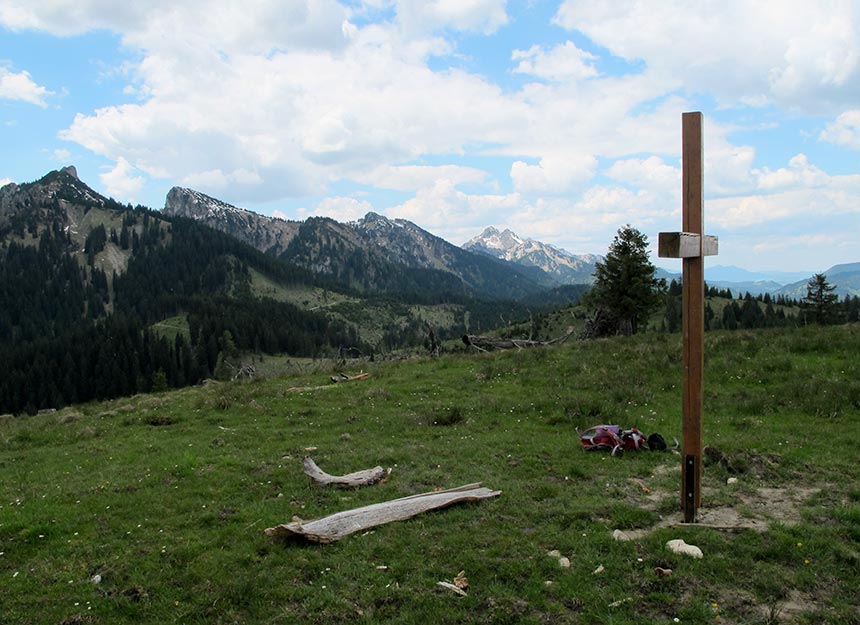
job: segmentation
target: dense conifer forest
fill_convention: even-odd
[[[169,221],[143,208],[125,213],[121,233],[108,233],[104,226],[93,228],[86,238],[83,264],[75,257],[69,236],[56,222],[39,233],[38,245],[29,244],[14,235],[0,249],[0,347],[5,356],[0,362],[0,412],[29,412],[81,402],[197,383],[214,373],[220,354],[241,351],[312,356],[359,344],[357,336],[342,324],[284,302],[253,297],[250,292],[249,265],[281,284],[307,284],[315,280],[308,271],[288,266],[221,233],[180,218]],[[126,271],[107,276],[94,260],[110,241],[132,250]],[[172,341],[150,329],[159,319],[180,314],[187,315],[191,338],[179,334]]]

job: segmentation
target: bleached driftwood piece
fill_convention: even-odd
[[[480,483],[476,483],[441,491],[419,494],[337,513],[317,520],[305,521],[294,518],[293,522],[266,529],[264,533],[271,538],[285,538],[300,536],[314,542],[325,543],[335,542],[353,533],[396,521],[404,520],[425,512],[465,501],[473,501],[499,496],[501,492],[482,487]]]
[[[342,476],[331,475],[321,470],[315,462],[307,455],[303,461],[303,471],[307,475],[317,484],[322,486],[331,485],[350,488],[371,485],[381,481],[391,473],[387,471],[380,466],[347,474]]]

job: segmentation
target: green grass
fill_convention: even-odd
[[[186,315],[179,315],[167,318],[155,323],[152,327],[160,336],[164,336],[172,344],[180,333],[187,342],[191,340],[188,320]]]
[[[629,544],[613,541],[612,530],[647,528],[678,513],[679,457],[670,453],[629,453],[620,459],[582,451],[575,430],[608,421],[680,437],[680,338],[675,334],[568,343],[558,348],[363,364],[371,379],[298,394],[287,389],[325,384],[330,373],[313,368],[303,375],[208,386],[69,408],[54,414],[0,420],[0,619],[4,624],[117,623],[674,623],[856,623],[860,614],[860,471],[856,463],[860,424],[860,327],[856,326],[708,334],[706,350],[705,444],[718,448],[729,462],[704,467],[704,511],[725,505],[770,520],[765,532],[662,527]],[[271,542],[262,530],[297,516],[307,519],[411,494],[477,481],[504,492],[499,498],[433,512],[328,545]],[[323,470],[337,474],[380,465],[394,469],[387,483],[354,491],[316,489],[300,471],[307,447]],[[792,517],[749,503],[763,487],[809,493]],[[706,558],[694,561],[667,552],[664,542],[677,536],[701,547]],[[470,584],[468,597],[458,597],[435,586],[464,570]],[[555,548],[572,560],[567,571],[545,554]],[[656,577],[655,566],[674,569],[671,577]],[[647,496],[629,478],[638,478],[653,491]]]

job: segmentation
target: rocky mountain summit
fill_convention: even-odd
[[[245,242],[262,251],[280,255],[285,251],[290,241],[297,235],[301,223],[262,215],[232,205],[192,189],[174,186],[167,194],[164,210],[164,214],[186,217],[227,233]]]
[[[559,281],[536,266],[509,262],[502,258],[492,258],[458,247],[406,220],[388,218],[373,212],[354,222],[342,223],[329,218],[313,217],[301,222],[268,217],[236,207],[191,189],[175,187],[168,193],[164,210],[165,214],[187,217],[227,233],[287,262],[333,278],[349,287],[360,291],[433,292],[460,297],[471,295],[489,298],[517,299],[558,285]]]
[[[593,254],[575,255],[554,246],[530,239],[520,237],[509,229],[500,232],[497,228],[490,226],[480,234],[463,244],[463,248],[527,266],[537,267],[564,284],[591,283],[596,262],[602,257]]]
[[[64,226],[68,225],[68,211],[73,206],[95,207],[105,207],[110,201],[95,192],[79,180],[75,166],[68,166],[60,170],[51,172],[35,182],[19,184],[12,182],[0,187],[0,223],[8,222],[27,212],[27,219],[31,221],[36,218],[58,220]]]

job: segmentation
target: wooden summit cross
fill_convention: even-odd
[[[681,496],[685,523],[695,522],[697,508],[701,505],[701,477],[704,341],[704,257],[718,254],[718,237],[703,234],[703,171],[702,112],[682,113],[682,161],[683,177],[682,232],[659,233],[658,256],[683,259],[682,287],[683,307],[682,327],[683,331],[682,470]]]

